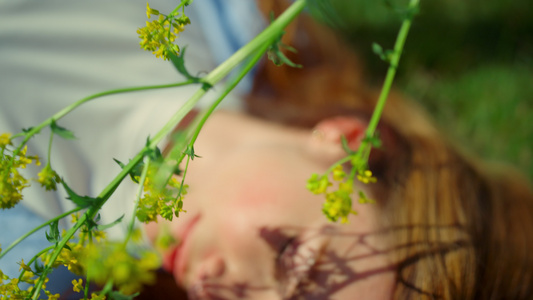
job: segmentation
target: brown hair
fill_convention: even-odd
[[[373,152],[369,166],[379,179],[373,189],[382,213],[381,221],[392,250],[391,255],[397,267],[397,285],[393,296],[399,299],[533,299],[533,193],[526,180],[512,171],[492,170],[464,154],[445,139],[419,107],[394,92],[389,98],[379,127],[384,148]],[[291,125],[311,127],[320,120],[335,115],[354,115],[369,117],[377,100],[377,91],[365,83],[362,68],[355,54],[330,31],[314,23],[309,18],[303,17],[288,29],[283,41],[298,49],[299,54],[285,53],[296,62],[305,66],[301,69],[275,66],[265,62],[258,71],[253,89],[247,100],[247,109],[252,115]],[[258,1],[263,10],[278,13],[285,7],[282,1]]]

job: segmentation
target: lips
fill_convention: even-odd
[[[174,275],[177,280],[180,284],[183,284],[186,268],[188,262],[188,258],[190,239],[189,240],[190,234],[199,220],[201,215],[198,214],[191,219],[185,224],[178,229],[175,235],[179,239],[179,244],[173,248],[164,256],[163,263],[163,268],[170,273]]]

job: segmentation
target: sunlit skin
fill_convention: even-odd
[[[338,139],[344,123],[338,129],[335,122],[325,122],[322,131],[291,129],[235,113],[217,112],[207,123],[195,145],[195,151],[200,157],[191,162],[186,179],[190,187],[184,203],[185,212],[172,222],[160,221],[147,226],[148,237],[152,240],[167,227],[169,232],[178,242],[163,253],[165,267],[175,276],[177,283],[188,290],[190,298],[227,299],[391,299],[395,279],[394,270],[387,255],[384,239],[377,235],[379,213],[373,204],[353,204],[359,215],[350,217],[348,224],[330,223],[321,212],[322,196],[315,196],[305,188],[306,181],[312,173],[322,173],[343,154]]]

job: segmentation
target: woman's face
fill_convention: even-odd
[[[195,152],[199,157],[190,162],[186,178],[190,190],[183,202],[186,212],[172,222],[161,221],[147,225],[148,236],[154,241],[161,232],[169,232],[177,243],[163,252],[164,266],[188,292],[191,298],[226,299],[351,299],[358,297],[369,299],[390,299],[394,284],[394,272],[384,250],[384,244],[377,234],[377,211],[373,205],[353,205],[360,214],[349,217],[349,224],[330,223],[321,212],[322,196],[315,196],[305,189],[306,181],[312,173],[323,173],[340,153],[340,146],[324,141],[310,130],[295,130],[232,113],[218,112],[208,121],[195,145]]]

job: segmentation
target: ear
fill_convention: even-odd
[[[352,150],[356,150],[359,146],[364,136],[367,126],[367,122],[359,118],[350,116],[336,116],[324,120],[320,122],[315,126],[310,134],[308,149],[312,155],[315,155],[325,159],[329,162],[337,160],[347,155],[342,146],[342,136],[346,139],[348,147]]]

